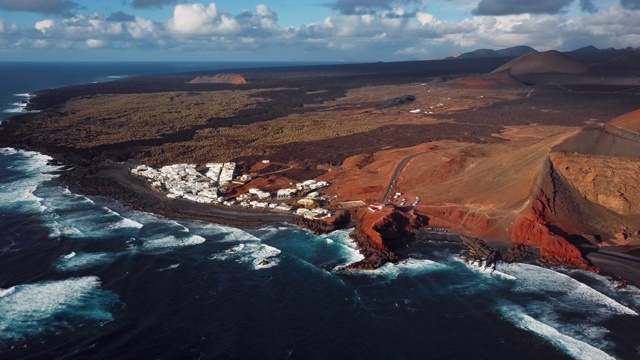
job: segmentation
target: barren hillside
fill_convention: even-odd
[[[536,53],[530,53],[519,57],[507,63],[493,71],[492,73],[506,72],[512,75],[518,75],[536,73],[553,73],[576,74],[583,73],[589,70],[587,66],[557,51],[551,51]]]

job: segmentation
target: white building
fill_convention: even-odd
[[[275,211],[284,212],[289,212],[293,210],[293,207],[290,206],[286,204],[280,204],[274,208]]]
[[[277,199],[282,200],[290,199],[298,193],[298,189],[281,189],[277,191]]]
[[[219,185],[224,185],[230,183],[233,179],[236,168],[236,164],[232,162],[228,162],[228,163],[223,164],[218,181]]]
[[[267,199],[271,197],[271,193],[254,188],[252,188],[248,190],[249,194],[255,195],[256,196],[260,199],[262,200]]]

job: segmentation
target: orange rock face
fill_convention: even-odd
[[[588,270],[596,271],[598,270],[590,266],[581,253],[578,248],[562,236],[555,233],[550,229],[551,225],[546,217],[547,216],[548,205],[543,196],[534,203],[532,207],[517,220],[513,229],[511,236],[513,243],[539,247],[541,259],[546,262],[552,265],[563,265]]]
[[[403,236],[419,229],[428,223],[428,218],[421,214],[417,214],[413,212],[402,212],[397,210],[392,207],[388,207],[380,211],[372,212],[367,209],[362,210],[356,215],[359,222],[358,230],[363,234],[367,236],[371,244],[381,251],[390,251],[401,241]]]
[[[614,119],[608,122],[608,125],[628,130],[636,133],[640,133],[640,110],[639,110],[621,116]]]
[[[188,82],[194,84],[211,84],[216,83],[233,84],[238,85],[247,84],[246,79],[242,75],[238,74],[218,74],[210,76],[199,76]]]

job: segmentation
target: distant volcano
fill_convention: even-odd
[[[579,74],[587,71],[589,67],[557,51],[553,50],[551,51],[536,53],[530,53],[519,57],[509,62],[495,70],[491,73],[496,73],[505,72],[514,75],[541,73]]]
[[[613,74],[620,73],[640,73],[640,49],[636,49],[634,50],[630,50],[619,56],[609,61],[596,65],[595,69],[605,73],[609,73]]]
[[[496,50],[488,49],[480,49],[454,56],[447,57],[446,59],[454,59],[452,58],[461,59],[479,58],[496,57],[515,57],[520,56],[531,53],[536,53],[536,50],[528,46],[517,46],[508,48]]]

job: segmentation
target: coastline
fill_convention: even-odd
[[[295,226],[315,234],[325,234],[332,231],[352,227],[356,228],[349,236],[365,259],[354,263],[345,265],[343,269],[364,271],[377,269],[388,262],[394,263],[404,260],[406,253],[378,249],[360,229],[361,223],[348,212],[347,221],[337,221],[330,223],[323,221],[310,222],[292,214],[256,210],[242,209],[199,203],[181,199],[170,199],[150,188],[143,179],[133,176],[130,172],[131,164],[114,162],[109,160],[87,166],[78,163],[74,165],[64,160],[69,155],[61,156],[59,152],[50,153],[43,149],[29,149],[23,150],[39,152],[51,158],[50,163],[64,168],[54,171],[59,177],[52,179],[73,192],[84,195],[103,197],[115,200],[132,209],[157,214],[168,218],[205,221],[222,225],[258,228],[265,225],[280,224],[287,224]],[[624,258],[623,251],[610,249],[609,254],[596,251],[587,254],[586,258],[619,284],[631,284],[640,287],[640,262]],[[490,247],[504,252],[511,244],[505,241],[487,240]],[[427,232],[418,229],[414,234],[424,237]],[[540,266],[552,269],[556,267],[533,261]],[[463,250],[470,251],[462,242],[457,241]],[[404,245],[410,248],[411,240]]]
[[[90,178],[77,174],[86,170],[75,169],[61,173],[60,180],[73,191],[90,195],[112,198],[134,209],[154,213],[168,217],[195,220],[210,221],[225,225],[246,226],[258,226],[274,223],[293,223],[295,216],[291,214],[262,211],[240,210],[233,208],[193,202],[181,199],[170,199],[157,192],[153,191],[143,180],[130,174],[130,166],[126,164],[109,162],[104,162],[97,165],[95,171]]]
[[[296,225],[316,233],[327,232],[320,226],[310,225],[296,220],[295,215],[266,211],[231,208],[176,199],[172,200],[154,191],[142,180],[131,175],[129,164],[117,162],[120,158],[127,159],[128,153],[117,148],[119,143],[109,144],[84,150],[23,142],[18,139],[11,139],[11,146],[40,152],[53,157],[55,162],[71,168],[60,172],[60,177],[56,179],[76,193],[94,196],[102,196],[114,199],[133,209],[154,213],[172,218],[200,220],[235,226],[261,226],[267,224],[286,223]],[[385,263],[398,261],[393,252],[388,249],[381,249],[373,245],[371,237],[359,232],[359,226],[351,237],[367,260],[360,265],[355,264],[354,268],[365,269],[377,268]],[[64,97],[56,98],[57,91],[35,91],[33,101],[27,104],[34,109],[53,104],[54,108],[66,101]],[[152,146],[164,139],[141,140],[132,145],[132,149],[141,144]],[[20,127],[22,122],[11,116],[7,122],[6,127]],[[74,95],[75,91],[82,90],[81,85],[62,90],[63,95]],[[640,268],[637,277],[633,276],[640,286]],[[336,94],[342,93],[342,89],[332,89]],[[114,82],[109,86],[113,86],[118,82]],[[392,228],[398,224],[390,224]]]

